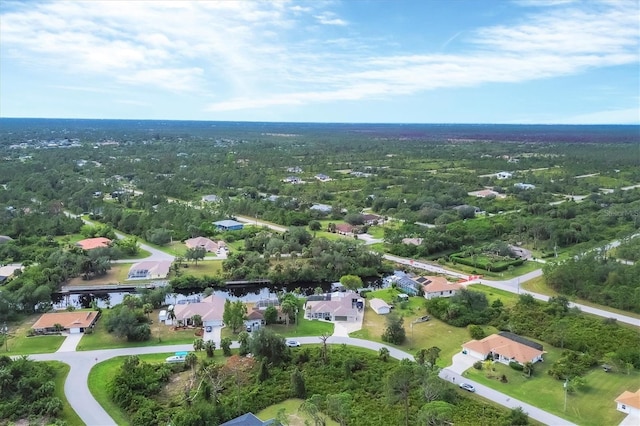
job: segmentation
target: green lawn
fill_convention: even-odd
[[[23,355],[43,353],[51,353],[57,351],[66,337],[57,335],[47,336],[39,336],[27,337],[30,329],[40,316],[40,314],[34,314],[23,318],[21,321],[9,324],[9,337],[7,341],[2,338],[5,336],[0,336],[0,354],[15,355]]]
[[[99,319],[92,334],[85,334],[81,340],[77,347],[77,351],[87,351],[101,349],[165,345],[178,344],[188,344],[193,342],[197,337],[195,334],[195,329],[178,330],[174,330],[172,326],[168,326],[157,322],[159,310],[155,310],[149,315],[155,321],[151,326],[151,330],[152,336],[150,340],[139,342],[129,342],[124,339],[120,339],[113,334],[108,333],[105,326],[105,319],[104,315],[108,315],[109,310],[103,311],[103,317]]]
[[[181,275],[191,275],[195,277],[212,276],[217,276],[221,275],[222,271],[222,260],[200,260],[196,266],[195,262],[187,262],[188,266],[187,268],[180,268]],[[171,276],[176,276],[172,269]]]
[[[307,424],[312,424],[312,418],[305,413],[298,410],[303,401],[302,399],[289,399],[280,403],[275,404],[260,411],[255,415],[263,421],[274,419],[282,408],[287,415],[288,425],[291,426],[304,426]],[[336,426],[339,424],[327,417],[326,426]]]
[[[581,425],[616,425],[624,418],[624,414],[617,411],[614,399],[625,390],[636,391],[640,380],[640,372],[635,371],[630,375],[615,373],[606,373],[597,367],[585,376],[587,384],[586,388],[575,393],[567,395],[567,408],[564,412],[564,393],[563,382],[555,379],[547,374],[548,369],[561,354],[561,350],[545,345],[546,354],[544,363],[535,364],[535,375],[531,378],[527,378],[520,372],[516,371],[505,365],[498,363],[494,364],[495,372],[491,372],[492,377],[487,377],[487,372],[471,369],[464,373],[466,377],[559,416]],[[503,384],[498,380],[503,374],[507,376],[508,382]]]
[[[551,296],[557,296],[560,294],[547,285],[544,276],[541,276],[525,282],[521,284],[521,288],[533,292]],[[593,303],[579,298],[569,297],[569,300],[576,303],[595,308],[600,309],[634,318],[640,319],[640,314],[635,313]]]
[[[312,336],[319,336],[324,333],[333,334],[334,328],[334,324],[316,320],[309,320],[299,317],[297,326],[292,324],[288,326],[278,324],[267,326],[272,329],[277,333],[285,337]]]
[[[70,370],[70,366],[64,363],[56,361],[47,361],[46,363],[53,367],[56,371],[55,384],[55,397],[59,398],[62,402],[63,406],[60,418],[65,421],[68,426],[81,426],[86,425],[72,408],[69,403],[64,392],[64,384]]]
[[[468,289],[484,293],[487,297],[489,304],[493,302],[499,298],[505,306],[511,306],[516,304],[519,298],[517,294],[483,285],[481,284],[473,284],[467,287]]]
[[[510,279],[533,271],[539,269],[543,266],[539,263],[530,261],[526,261],[522,265],[514,267],[512,271],[506,270],[503,272],[490,272],[480,268],[476,268],[458,263],[446,262],[442,265],[448,269],[472,275],[476,274],[481,275],[486,279],[503,280]]]
[[[424,304],[425,298],[414,296],[409,299],[408,305],[404,310],[397,302],[394,310],[404,318],[404,324],[407,340],[401,345],[389,345],[414,354],[420,349],[436,346],[441,349],[440,358],[437,363],[440,367],[445,367],[451,364],[451,359],[453,355],[461,351],[461,345],[471,339],[467,329],[454,327],[436,319],[432,319],[426,322],[412,324],[413,320],[427,314]],[[350,334],[350,337],[360,338],[384,343],[380,337],[386,326],[385,316],[376,314],[367,304],[364,316],[363,329]],[[367,294],[367,299],[380,298],[388,302],[393,301],[400,292],[395,289],[383,289]],[[488,335],[496,331],[493,327],[485,326],[484,329]]]

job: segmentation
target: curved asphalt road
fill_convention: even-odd
[[[71,368],[65,384],[65,394],[71,406],[85,423],[89,426],[109,426],[117,424],[112,419],[93,397],[88,388],[88,377],[91,369],[95,364],[117,356],[138,355],[156,353],[169,353],[181,351],[193,351],[192,344],[180,345],[144,347],[101,350],[81,352],[64,352],[30,355],[29,358],[38,361],[56,360],[69,364]],[[477,390],[477,394],[504,406],[510,408],[521,407],[533,418],[546,424],[555,425],[573,425],[570,422],[494,390],[469,380],[463,378],[451,370],[443,369],[440,374],[441,378],[451,381],[455,377],[459,384],[462,380],[475,386]],[[414,360],[414,356],[398,349],[372,341],[346,337],[332,336],[327,340],[327,344],[346,344],[376,351],[385,346],[393,358]],[[301,337],[296,339],[302,344],[317,344],[321,343],[318,337]],[[231,347],[238,347],[237,341]]]

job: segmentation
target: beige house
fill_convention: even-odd
[[[210,295],[199,302],[178,304],[173,308],[176,324],[189,325],[193,324],[192,316],[199,315],[203,322],[203,326],[219,327],[223,326],[223,321],[224,307],[226,299],[215,295]]]
[[[511,333],[503,332],[488,336],[481,340],[472,340],[462,345],[463,349],[463,353],[479,360],[483,361],[490,357],[496,362],[500,362],[507,365],[511,362],[516,362],[520,364],[524,364],[528,362],[535,363],[543,360],[544,351],[542,345]]]
[[[629,414],[640,421],[640,389],[635,392],[625,391],[614,400],[617,404],[617,410],[625,413]]]
[[[128,280],[161,279],[166,278],[169,273],[172,262],[171,260],[164,260],[162,261],[145,261],[137,263],[131,266],[128,275]]]
[[[223,241],[213,241],[208,238],[204,237],[195,237],[185,241],[185,245],[189,248],[196,248],[201,247],[205,249],[206,251],[214,253],[218,253],[222,250],[226,249],[226,243]]]
[[[418,277],[413,279],[423,291],[425,298],[429,300],[434,298],[443,297],[450,297],[454,295],[464,287],[460,284],[449,282],[446,278],[434,276],[424,276],[422,277]]]
[[[45,313],[32,325],[32,329],[39,333],[55,332],[57,324],[61,325],[64,331],[73,334],[84,333],[85,330],[93,326],[98,317],[98,313],[94,311],[73,311],[71,312],[67,312]]]

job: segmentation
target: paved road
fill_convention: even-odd
[[[562,426],[575,424],[545,411],[504,394],[461,376],[447,368],[440,371],[439,375],[442,379],[458,384],[463,382],[468,383],[474,386],[476,390],[476,394],[488,399],[499,404],[512,409],[520,407],[532,418],[547,425]]]
[[[117,356],[138,355],[156,353],[171,353],[181,351],[193,351],[193,345],[178,345],[147,347],[114,349],[79,352],[59,352],[55,353],[30,355],[30,359],[41,361],[57,360],[69,364],[71,368],[65,384],[65,393],[71,406],[86,424],[90,426],[107,426],[116,425],[114,421],[93,397],[88,388],[88,379],[90,370],[95,364]],[[504,394],[468,380],[463,379],[475,386],[478,394],[508,408],[523,407],[524,411],[529,413],[530,417],[547,424],[558,425],[572,425],[569,422],[537,408],[511,398]],[[388,349],[391,357],[398,359],[408,359],[414,361],[414,357],[410,354],[395,348],[372,341],[340,336],[332,336],[327,339],[327,344],[345,344],[378,351],[384,346]],[[295,338],[302,344],[321,344],[318,336]],[[461,377],[452,371],[444,369],[440,376],[446,380],[456,377],[456,383],[460,383]],[[234,342],[233,347],[238,347],[238,343]]]

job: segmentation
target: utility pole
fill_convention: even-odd
[[[568,377],[563,384],[564,390],[564,412],[566,412],[567,402],[567,393],[568,381]]]

